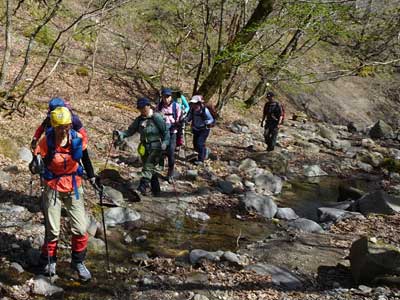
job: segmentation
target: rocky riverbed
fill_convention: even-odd
[[[5,137],[1,144],[0,179],[0,299],[40,299],[44,296],[53,299],[370,299],[399,299],[398,281],[400,236],[398,232],[400,203],[398,196],[400,192],[400,155],[398,133],[381,122],[372,129],[357,129],[311,122],[300,114],[281,128],[277,151],[265,152],[261,128],[250,122],[226,120],[214,128],[209,143],[212,155],[202,167],[191,164],[190,133],[186,136],[189,146],[178,153],[176,181],[173,185],[162,180],[162,192],[159,198],[141,197],[140,203],[133,190],[138,182],[137,171],[141,168],[135,153],[136,139],[132,139],[121,149],[112,149],[108,161],[107,142],[93,134],[92,158],[105,186],[107,199],[116,203],[117,207],[105,209],[111,268],[107,268],[100,207],[96,204],[99,196],[86,183],[85,194],[90,221],[90,243],[87,263],[95,278],[88,284],[79,283],[69,269],[69,246],[68,219],[64,217],[58,273],[53,280],[35,275],[35,264],[44,233],[43,219],[40,210],[40,190],[37,178],[31,176],[27,167],[31,154],[23,145]]]

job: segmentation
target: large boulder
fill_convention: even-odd
[[[283,183],[281,178],[272,174],[268,173],[263,173],[265,174],[260,174],[254,177],[254,181],[256,186],[270,192],[274,194],[279,194],[282,190]]]
[[[271,173],[277,174],[284,175],[287,173],[288,167],[288,160],[286,156],[279,152],[254,152],[256,153],[252,153],[250,157],[257,163],[257,165],[263,168],[267,168],[273,172]]]
[[[281,219],[284,220],[294,220],[298,218],[300,218],[299,217],[292,208],[287,207],[285,208],[278,208],[277,212],[275,216],[275,218]]]
[[[325,176],[329,174],[327,173],[321,169],[319,165],[304,165],[303,167],[304,171],[304,175],[307,177],[314,177]]]
[[[320,222],[333,222],[335,223],[345,219],[352,218],[365,219],[365,217],[361,214],[357,212],[352,212],[340,209],[328,207],[321,207],[317,209],[317,214]]]
[[[107,210],[105,214],[105,221],[106,225],[113,226],[120,224],[137,221],[141,218],[140,214],[134,210],[129,208],[119,207],[115,207]]]
[[[382,243],[372,244],[374,243],[369,242],[367,237],[363,237],[352,243],[349,257],[351,265],[351,270],[353,278],[356,284],[363,282],[370,282],[377,277],[383,275],[400,275],[400,249],[397,248],[391,245],[386,245]]]
[[[387,137],[391,137],[393,135],[393,131],[392,127],[383,121],[382,120],[378,120],[370,130],[369,133],[370,137],[374,139],[379,139]]]
[[[357,210],[363,214],[363,215],[367,215],[371,213],[380,214],[385,214],[389,215],[394,214],[400,212],[400,197],[393,196],[388,194],[380,190],[375,192],[367,194],[361,198],[357,201],[356,206]]]
[[[295,220],[290,222],[288,225],[289,227],[299,231],[310,233],[320,233],[324,232],[323,228],[317,223],[311,220],[303,218],[299,218]]]
[[[275,215],[277,211],[277,206],[271,197],[258,194],[254,192],[248,192],[241,198],[240,203],[244,206],[246,210],[252,211],[256,211],[257,212],[263,216],[268,219],[272,219]]]

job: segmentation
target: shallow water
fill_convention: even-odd
[[[317,177],[306,179],[295,180],[289,181],[289,185],[284,188],[281,195],[278,196],[277,203],[279,207],[292,207],[300,217],[317,220],[317,208],[336,204],[339,196],[339,186],[342,185],[356,188],[367,193],[379,188],[379,181],[374,178],[364,178],[342,179],[335,177],[323,176],[325,177]]]

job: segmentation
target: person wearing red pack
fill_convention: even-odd
[[[55,108],[60,107],[65,107],[71,111],[72,117],[72,128],[76,131],[80,133],[87,144],[87,133],[81,121],[77,115],[72,113],[72,108],[70,104],[65,100],[59,97],[55,97],[50,100],[48,104],[48,112],[46,117],[36,130],[32,138],[31,142],[31,146],[32,150],[35,149],[36,145],[43,133],[45,133],[48,128],[51,127],[50,120],[50,114]]]
[[[91,183],[95,188],[96,178],[88,166],[92,164],[89,158],[83,157],[83,152],[87,147],[87,143],[81,134],[72,128],[72,113],[65,107],[58,107],[50,112],[50,123],[51,127],[47,129],[46,134],[40,140],[34,151],[35,160],[42,160],[38,165],[44,166],[40,172],[43,188],[42,207],[45,219],[45,240],[41,250],[39,261],[40,272],[50,276],[56,274],[57,247],[60,231],[61,208],[63,204],[70,218],[72,236],[71,243],[72,257],[71,268],[78,273],[80,279],[86,281],[91,279],[91,273],[84,264],[88,239],[87,228],[87,219],[85,214],[84,199],[82,184],[83,169],[85,169]]]

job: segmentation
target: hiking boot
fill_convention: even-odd
[[[137,189],[137,191],[138,191],[143,195],[148,195],[150,192],[150,187],[148,182],[149,181],[143,178],[140,181],[139,185]]]
[[[196,159],[193,163],[196,165],[202,165],[203,163],[203,161],[197,160]]]
[[[38,273],[39,273],[46,276],[52,276],[56,275],[56,258],[52,256],[51,255],[50,260],[48,257],[41,255],[39,259],[38,269]]]
[[[50,264],[48,263],[44,265],[40,265],[39,268],[39,273],[46,276],[52,276],[56,275],[56,264],[55,262],[51,262]]]
[[[160,195],[161,191],[159,182],[158,177],[158,175],[153,175],[151,179],[151,190],[153,195],[157,197]]]
[[[91,273],[90,272],[83,262],[71,262],[71,268],[78,273],[79,278],[83,281],[87,281],[91,279],[92,277]]]

